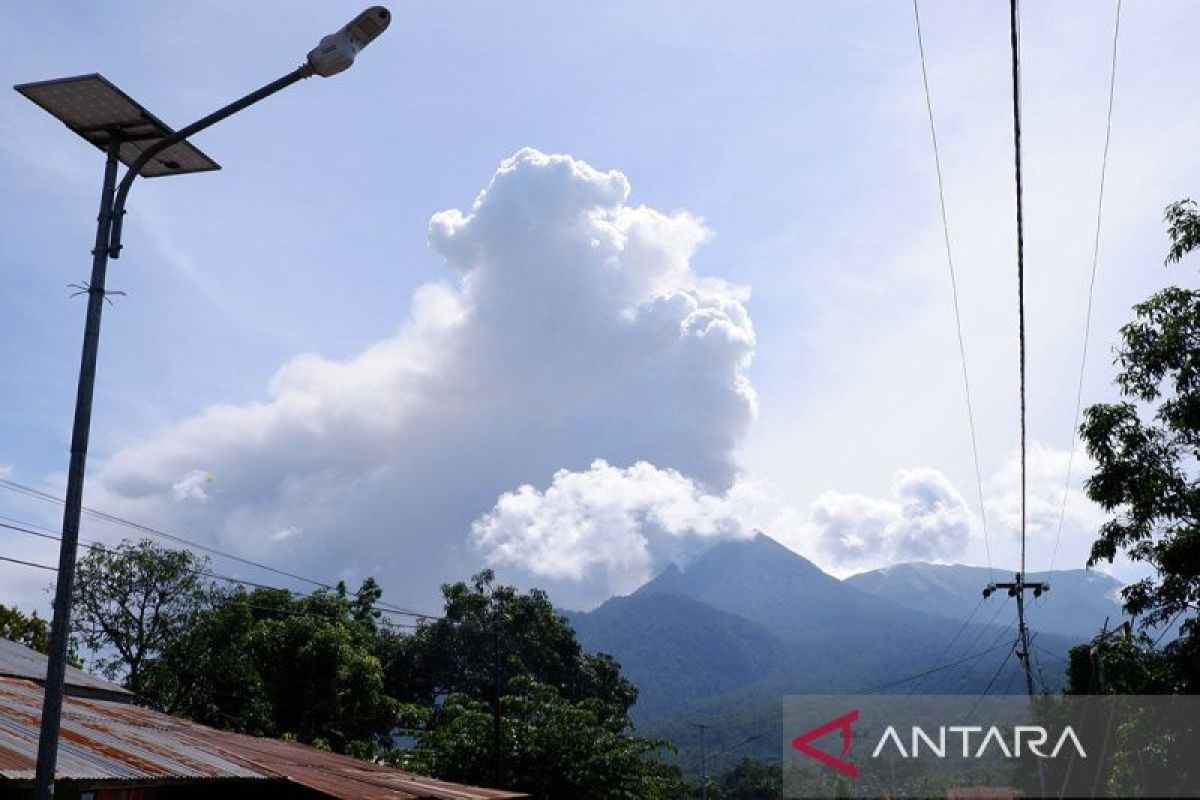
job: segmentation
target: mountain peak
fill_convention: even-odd
[[[714,587],[729,584],[751,586],[767,578],[804,579],[817,582],[836,581],[811,562],[760,531],[755,531],[753,536],[743,539],[721,541],[711,547],[690,563],[682,566],[671,564],[656,577],[635,591],[634,594],[664,593],[683,594],[700,597]]]
[[[719,542],[689,564],[679,567],[669,567],[652,580],[634,592],[633,596],[672,594],[684,595],[759,623],[777,631],[801,631],[820,624],[814,609],[838,608],[843,612],[888,619],[893,613],[890,606],[827,574],[810,561],[764,533],[756,531],[752,537]]]

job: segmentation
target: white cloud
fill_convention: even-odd
[[[1106,518],[1104,512],[1086,496],[1080,485],[1082,478],[1094,472],[1094,464],[1080,446],[1073,457],[1071,488],[1066,487],[1066,476],[1070,452],[1033,442],[1027,452],[1027,482],[1026,505],[1027,531],[1030,539],[1051,542],[1056,537],[1061,516],[1064,530],[1082,529],[1094,535]],[[987,484],[987,503],[989,519],[1010,537],[1019,536],[1021,517],[1020,466],[1019,454],[1012,454]]]
[[[893,480],[891,497],[884,499],[829,491],[818,497],[811,507],[808,524],[818,549],[837,566],[873,566],[911,560],[945,560],[963,554],[972,531],[972,516],[963,497],[939,471],[930,469],[897,470]]]
[[[297,526],[291,525],[278,529],[272,536],[272,541],[282,541],[290,539],[302,533],[302,529]]]
[[[538,585],[552,584],[555,600],[570,607],[589,607],[613,595],[628,593],[655,575],[668,562],[682,562],[718,539],[746,537],[752,533],[743,523],[734,493],[720,496],[706,493],[696,482],[673,470],[664,470],[642,461],[624,470],[597,459],[585,472],[558,471],[545,492],[527,484],[500,497],[492,510],[472,524],[472,543],[491,563],[501,567],[514,567]]]
[[[837,574],[909,560],[948,560],[962,555],[978,526],[962,496],[938,470],[923,468],[896,471],[890,498],[880,498],[830,491],[816,498],[805,516],[779,497],[776,488],[744,478],[722,493],[710,493],[678,472],[660,469],[643,462],[623,470],[598,460],[586,472],[559,471],[544,492],[528,484],[500,497],[492,510],[473,524],[472,544],[492,563],[527,583],[548,587],[561,604],[586,609],[612,595],[630,592],[670,563],[683,564],[717,540],[746,538],[759,529]]]
[[[205,485],[211,480],[211,476],[206,472],[198,469],[190,472],[171,485],[171,492],[174,499],[180,502],[188,500],[194,500],[202,502],[208,500],[209,496],[205,490]]]
[[[968,501],[941,471],[926,468],[897,471],[893,480],[891,497],[882,498],[827,490],[811,505],[808,518],[798,524],[796,515],[779,517],[785,521],[783,541],[838,575],[909,560],[958,561],[982,565],[990,561],[996,568],[1013,569],[1019,564],[1021,508],[1019,454],[1013,454],[983,484],[988,526],[986,542],[974,491]],[[1099,526],[1106,519],[1103,511],[1086,497],[1080,485],[1093,468],[1085,453],[1076,452],[1063,520],[1061,539],[1055,549],[1070,452],[1033,441],[1027,455],[1028,568],[1045,570],[1053,562],[1056,569],[1082,569]]]
[[[211,407],[159,434],[119,451],[104,462],[88,492],[96,505],[327,578],[334,563],[348,575],[378,574],[396,599],[428,602],[439,581],[464,577],[479,561],[466,545],[471,523],[515,485],[543,483],[559,469],[584,470],[598,458],[614,464],[649,463],[695,482],[696,491],[723,492],[735,481],[735,450],[756,413],[756,397],[746,374],[756,341],[742,289],[693,273],[689,259],[710,234],[698,218],[628,204],[629,181],[617,171],[601,172],[576,159],[526,149],[505,160],[468,211],[449,210],[432,216],[428,242],[453,271],[453,282],[420,287],[398,332],[344,361],[309,353],[295,357],[275,373],[261,402]],[[304,536],[278,536],[295,526]],[[214,478],[201,481],[201,464]]]

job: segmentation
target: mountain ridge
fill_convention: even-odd
[[[878,597],[923,613],[962,621],[977,604],[983,588],[991,581],[1011,580],[1016,572],[961,564],[948,565],[925,562],[906,562],[849,576],[845,582]],[[1123,584],[1110,576],[1090,570],[1075,569],[1028,573],[1028,580],[1048,582],[1051,591],[1027,604],[1029,625],[1033,630],[1085,638],[1094,635],[1108,618],[1113,625],[1124,616],[1120,602],[1116,598]]]
[[[607,652],[615,657],[643,692],[633,712],[636,721],[661,723],[753,705],[775,709],[786,694],[852,693],[877,687],[938,693],[981,692],[990,680],[1000,686],[1016,685],[1017,659],[1010,659],[1007,645],[1016,635],[1011,599],[997,595],[988,609],[969,622],[910,608],[835,578],[761,532],[750,539],[719,543],[684,567],[669,567],[627,596],[613,598],[592,611],[567,613],[586,649]],[[1038,645],[1061,659],[1079,638],[1043,633]],[[1053,669],[1045,670],[1048,686],[1055,688],[1060,680]],[[984,607],[977,595],[970,605],[977,613]]]

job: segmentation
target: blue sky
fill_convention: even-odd
[[[106,313],[92,444],[90,503],[322,578],[380,573],[393,599],[430,605],[434,584],[490,562],[520,581],[550,585],[566,602],[584,606],[717,539],[760,526],[838,574],[914,557],[983,563],[984,557],[910,3],[493,3],[439,2],[393,6],[394,25],[345,75],[307,81],[196,138],[223,171],[138,184],[131,195],[123,256],[111,266],[109,286],[130,293]],[[466,409],[417,431],[362,437],[291,440],[253,429],[286,364],[373,370],[359,355],[406,335],[421,286],[460,292],[473,267],[428,244],[431,216],[471,205],[505,160],[527,147],[595,167],[550,186],[551,162],[520,160],[512,195],[535,206],[603,186],[611,169],[628,178],[628,199],[604,195],[614,218],[645,226],[665,265],[619,260],[623,277],[659,281],[624,312],[675,291],[730,315],[741,349],[692,355],[636,347],[645,369],[610,381],[588,369],[589,355],[617,346],[602,327],[581,334],[575,354],[553,352],[566,324],[593,306],[586,296],[560,320],[543,274],[559,268],[556,232],[516,245],[501,227],[472,233],[494,264],[533,265],[529,276],[496,267],[495,282],[513,281],[478,323],[478,336],[522,330],[495,353],[422,343],[412,376],[423,404]],[[1023,15],[1027,180],[1032,491],[1043,519],[1056,516],[1069,444],[1107,95],[1113,3],[1032,3]],[[962,301],[994,562],[1013,564],[1016,349],[1006,4],[923,2],[922,13]],[[8,192],[0,317],[0,464],[21,482],[61,490],[84,304],[64,287],[87,276],[102,156],[13,91],[0,100],[0,178]],[[169,123],[181,125],[294,67],[316,40],[361,10],[350,3],[128,3],[104,6],[17,5],[0,22],[8,83],[100,71]],[[1169,282],[1196,285],[1194,265],[1163,269],[1162,206],[1200,186],[1195,33],[1200,7],[1169,1],[1125,4],[1108,191],[1085,400],[1109,398],[1111,344],[1132,303]],[[1079,566],[1098,513],[1072,494],[1059,566]],[[409,387],[387,378],[372,403],[352,402],[345,413],[376,417],[404,404]],[[44,576],[0,566],[11,600],[39,602]],[[0,496],[0,513],[54,526],[54,510]],[[52,547],[2,536],[3,551],[52,562]],[[1031,564],[1044,564],[1054,541],[1053,519],[1034,530]],[[237,442],[222,441],[213,406],[241,412]],[[321,379],[302,377],[302,394],[330,406]],[[703,220],[706,240],[692,242],[682,213]],[[679,228],[655,234],[655,217],[618,210],[646,208]],[[503,401],[445,388],[458,379]],[[252,464],[256,480],[246,481],[225,464]],[[192,470],[212,478],[188,498]],[[466,470],[448,454],[489,464]],[[544,427],[561,410],[570,424]]]

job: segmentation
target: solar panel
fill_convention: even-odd
[[[150,146],[173,133],[172,129],[99,74],[81,76],[17,85],[15,89],[61,121],[69,128],[102,150],[106,150],[112,136],[117,135],[122,141],[118,154],[119,160],[128,167]],[[145,178],[221,169],[219,165],[188,141],[172,145],[148,161],[138,173]]]

